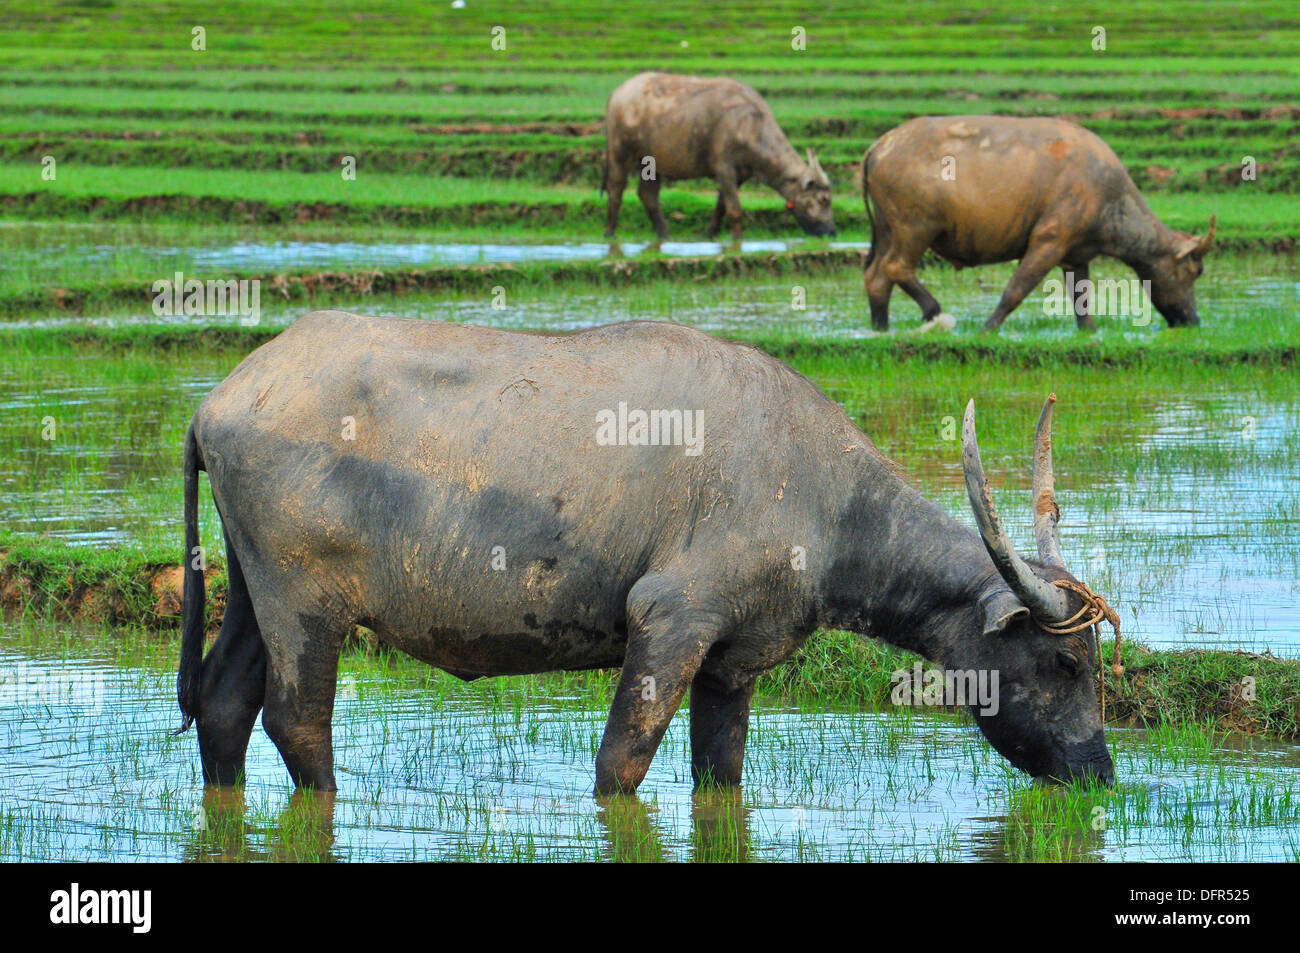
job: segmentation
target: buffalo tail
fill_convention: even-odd
[[[198,472],[203,467],[192,422],[186,437],[184,456],[184,495],[185,553],[183,567],[183,605],[181,651],[177,683],[178,703],[184,719],[176,734],[184,733],[192,724],[198,713],[205,620],[205,584],[203,560],[199,559],[198,498]]]

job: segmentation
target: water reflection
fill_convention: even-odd
[[[74,243],[58,247],[58,268],[64,271],[118,261],[127,256],[140,262],[143,271],[169,274],[176,270],[202,273],[227,272],[254,274],[270,271],[303,271],[332,269],[409,268],[595,260],[612,255],[634,257],[643,253],[677,257],[709,256],[724,253],[784,252],[806,247],[804,238],[775,240],[675,241],[584,242],[484,243],[398,241],[244,241],[196,246],[119,242],[111,244]],[[16,243],[5,248],[10,265],[38,273],[49,269],[53,250],[48,244],[33,246]],[[865,248],[868,242],[817,242],[816,248]]]
[[[378,677],[359,659],[347,658],[334,726],[340,787],[338,793],[291,792],[278,754],[259,726],[254,732],[246,786],[203,790],[193,735],[175,738],[174,672],[140,659],[157,653],[159,642],[109,633],[87,649],[71,633],[9,626],[0,640],[0,860],[374,861],[385,860],[561,860],[734,862],[752,860],[1295,860],[1300,850],[1300,748],[1247,740],[1227,746],[1124,731],[1111,732],[1121,785],[1115,791],[1073,798],[1031,788],[962,721],[894,713],[793,710],[764,701],[755,708],[743,788],[691,791],[685,715],[675,720],[638,797],[592,797],[593,757],[606,713],[507,681],[465,685],[408,662]]]

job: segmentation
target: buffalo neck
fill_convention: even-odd
[[[809,170],[807,166],[783,134],[777,130],[774,134],[764,136],[751,156],[752,173],[755,179],[777,191],[787,198],[791,197],[788,193],[801,182]]]
[[[978,599],[1002,584],[978,534],[917,493],[884,464],[879,471],[864,478],[840,518],[835,557],[822,578],[822,625],[861,633],[909,650],[940,664],[958,661],[962,642],[978,631]]]
[[[1130,188],[1116,204],[1103,230],[1103,252],[1136,269],[1146,268],[1169,249],[1175,234],[1158,219],[1135,188]]]

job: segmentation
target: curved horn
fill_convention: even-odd
[[[1217,228],[1216,216],[1212,215],[1207,233],[1198,243],[1196,253],[1198,256],[1202,256],[1209,252],[1213,245]]]
[[[1051,432],[1052,414],[1056,396],[1053,392],[1048,397],[1040,414],[1036,431],[1033,466],[1032,493],[1035,534],[1039,558],[1049,565],[1064,568],[1064,561],[1060,550],[1058,528],[1060,513],[1054,494],[1054,475],[1052,463]]]
[[[1025,606],[1039,619],[1051,621],[1064,621],[1070,616],[1068,599],[1064,591],[1037,576],[1018,554],[1007,536],[994,507],[982,466],[974,425],[974,402],[972,398],[966,409],[962,429],[963,453],[963,468],[968,495],[984,545],[1003,579]]]

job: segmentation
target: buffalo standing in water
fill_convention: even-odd
[[[942,312],[939,303],[916,278],[915,268],[928,249],[959,267],[1019,259],[1019,265],[985,327],[994,331],[1054,267],[1060,266],[1077,288],[1088,279],[1090,260],[1104,254],[1128,264],[1149,286],[1151,301],[1171,326],[1199,324],[1193,288],[1214,238],[1214,219],[1204,238],[1169,229],[1155,217],[1114,152],[1096,135],[1065,119],[986,116],[919,117],[890,130],[869,148],[863,159],[863,199],[872,222],[872,243],[863,280],[875,329],[888,329],[889,298],[896,284],[919,304],[927,321]],[[1083,294],[1071,301],[1079,328],[1094,328]]]
[[[184,478],[186,551],[198,548],[198,472],[206,469],[225,532],[230,591],[220,635],[204,658],[204,576],[187,555],[179,700],[185,727],[197,719],[204,780],[227,785],[239,779],[257,713],[298,786],[335,788],[331,725],[340,650],[353,625],[368,626],[381,642],[461,678],[622,667],[596,763],[597,793],[633,791],[640,784],[673,715],[689,689],[692,771],[696,782],[739,783],[752,696],[758,675],[789,659],[819,625],[853,630],[915,651],[952,671],[999,673],[997,711],[974,710],[979,726],[998,751],[1027,773],[1064,780],[1114,778],[1092,681],[1100,647],[1087,629],[1062,636],[1044,630],[1081,609],[1057,546],[1050,449],[1050,402],[1040,419],[1035,464],[1036,562],[1016,555],[993,509],[975,442],[973,401],[966,413],[963,462],[979,534],[918,494],[845,414],[807,379],[758,350],[664,322],[631,322],[555,336],[319,311],[306,316],[246,358],[199,406],[187,435]]]
[[[663,181],[712,177],[718,184],[718,199],[707,233],[716,236],[725,215],[734,238],[741,238],[741,211],[738,188],[752,177],[781,193],[799,225],[812,236],[835,235],[829,179],[810,148],[805,161],[800,159],[762,98],[749,86],[728,78],[701,78],[646,72],[622,83],[609,97],[606,112],[607,147],[604,188],[608,191],[607,238],[613,238],[628,174],[637,176],[639,196],[661,241],[670,237],[658,198]]]

